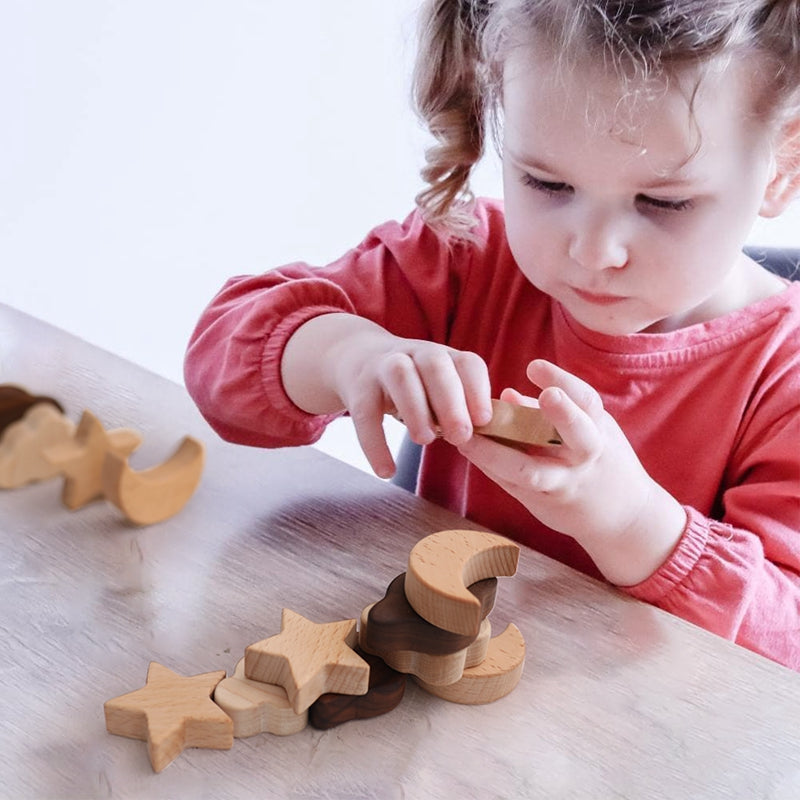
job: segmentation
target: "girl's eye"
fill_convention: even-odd
[[[571,194],[573,190],[571,186],[562,182],[556,182],[544,181],[534,177],[528,173],[522,175],[522,183],[548,196],[562,196]]]
[[[636,199],[640,203],[644,204],[657,211],[676,212],[692,209],[694,203],[691,199],[675,200],[667,200],[655,198],[644,195],[638,195]]]

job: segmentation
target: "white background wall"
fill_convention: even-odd
[[[327,263],[353,245],[377,222],[406,215],[421,184],[418,175],[426,140],[408,106],[418,0],[304,0],[0,0],[0,300],[51,322],[179,382],[183,352],[195,320],[212,295],[231,274],[258,272],[292,260]],[[800,212],[797,206],[781,220],[759,227],[751,239],[763,243],[800,245]],[[362,466],[345,422],[326,437],[323,448]],[[474,188],[480,193],[499,195],[499,172],[492,158],[478,174]],[[0,381],[13,382],[0,365]]]

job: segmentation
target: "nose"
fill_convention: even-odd
[[[623,223],[610,215],[588,214],[576,219],[569,241],[569,257],[583,268],[590,270],[618,269],[624,267],[628,261],[628,248]]]

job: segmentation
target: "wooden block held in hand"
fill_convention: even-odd
[[[280,686],[247,679],[244,670],[244,658],[237,663],[233,676],[224,679],[216,686],[213,699],[233,720],[233,735],[237,738],[245,738],[261,733],[268,733],[281,736],[294,734],[304,729],[308,721],[308,712],[304,711],[297,715],[292,709],[285,689]]]
[[[186,677],[182,676],[155,662],[150,662],[146,685],[142,688],[106,701],[104,708],[107,729],[110,733],[146,741],[153,770],[159,773],[185,749],[190,747],[220,749],[230,749],[233,743],[233,721],[211,698],[216,686],[225,676],[224,670]]]
[[[414,610],[433,625],[457,633],[477,635],[481,622],[481,603],[466,587],[488,577],[513,575],[516,571],[520,546],[507,538],[488,532],[465,530],[439,531],[426,537],[416,544],[410,553],[405,582],[405,593]]]
[[[493,417],[487,425],[476,427],[475,433],[490,437],[506,444],[519,445],[556,446],[563,443],[557,431],[544,417],[538,408],[514,404],[492,398]]]
[[[353,651],[357,636],[356,619],[321,624],[317,624],[289,609],[283,609],[280,633],[247,647],[245,654],[245,674],[248,679],[281,685],[285,688],[295,713],[303,712],[322,694],[328,692],[363,695],[368,691],[369,665]]]

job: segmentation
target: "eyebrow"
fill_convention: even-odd
[[[686,163],[673,172],[638,185],[640,189],[646,190],[670,188],[680,188],[693,186],[700,182],[699,176],[686,174]],[[555,169],[540,159],[522,154],[517,154],[512,150],[507,150],[512,159],[527,168],[553,175],[559,175],[560,171]]]

